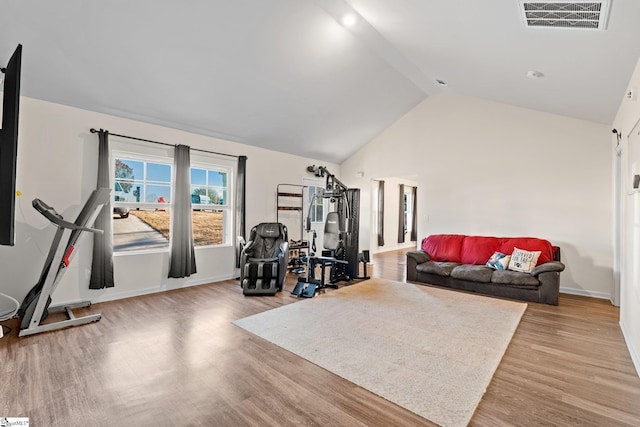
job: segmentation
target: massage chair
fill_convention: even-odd
[[[286,226],[280,223],[260,223],[251,229],[248,240],[242,249],[240,257],[240,280],[244,295],[274,295],[283,288],[289,256],[288,243],[288,234]]]

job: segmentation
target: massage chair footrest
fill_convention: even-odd
[[[279,266],[277,259],[253,259],[246,263],[244,267],[244,278],[241,284],[244,295],[274,295],[282,289],[278,286]]]

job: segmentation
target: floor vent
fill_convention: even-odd
[[[584,1],[572,0],[537,2],[525,0],[520,0],[520,8],[523,21],[526,27],[545,28],[557,28],[605,30],[607,18],[610,0],[592,1]]]

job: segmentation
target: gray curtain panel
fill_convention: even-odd
[[[405,225],[404,196],[404,185],[400,183],[399,188],[399,209],[398,216],[399,214],[398,223],[398,238],[397,243],[405,243],[405,231],[406,223]]]
[[[238,156],[238,164],[236,188],[236,204],[235,208],[237,236],[238,240],[246,240],[246,166],[247,156]],[[236,268],[240,268],[240,258],[241,246],[236,243]]]
[[[178,144],[175,148],[174,167],[175,175],[173,197],[171,205],[171,228],[170,251],[170,264],[168,278],[180,278],[187,277],[197,272],[196,268],[192,220],[192,211],[190,191],[190,147]]]
[[[385,181],[378,181],[378,222],[377,226],[378,238],[378,246],[384,246],[384,189]]]
[[[97,217],[94,224],[95,228],[103,230],[104,234],[91,233],[93,236],[93,254],[90,280],[89,285],[89,289],[98,289],[114,287],[112,227],[112,207],[110,198]],[[99,142],[98,163],[97,189],[104,188],[110,188],[108,131],[100,129],[98,133]]]
[[[413,187],[412,190],[412,222],[411,220],[412,225],[410,241],[417,241],[417,187]]]

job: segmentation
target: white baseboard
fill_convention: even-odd
[[[624,324],[621,321],[619,324],[621,328],[623,336],[631,357],[633,363],[635,367],[637,373],[640,378],[640,355],[636,349],[632,346],[630,341],[627,336],[629,335],[626,331]]]
[[[559,292],[561,293],[577,295],[590,297],[610,300],[612,295],[602,292],[597,292],[580,289],[560,287]]]
[[[228,276],[211,277],[206,279],[202,279],[173,284],[174,285],[165,285],[157,287],[152,287],[120,292],[110,293],[90,298],[89,301],[94,304],[122,299],[145,295],[173,290],[217,282],[232,279],[237,277],[236,273]],[[60,302],[56,301],[51,305],[59,306],[77,303],[81,301],[68,301]]]

